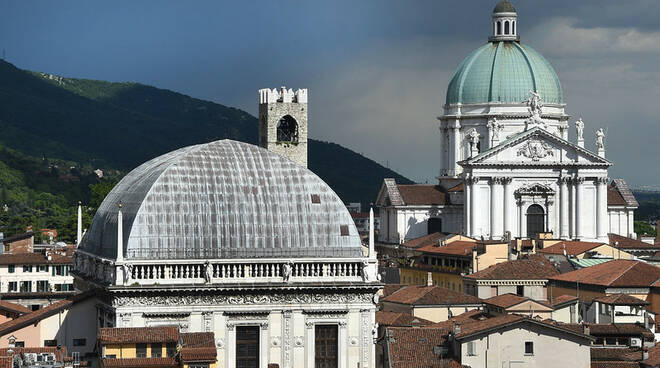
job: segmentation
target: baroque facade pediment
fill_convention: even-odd
[[[460,163],[463,167],[479,166],[483,165],[487,166],[494,165],[498,166],[509,165],[532,165],[545,166],[549,165],[570,166],[610,166],[611,162],[587,150],[548,132],[541,128],[533,128],[527,131],[511,136],[496,146]]]

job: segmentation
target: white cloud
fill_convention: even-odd
[[[643,32],[633,27],[581,27],[579,19],[563,17],[553,18],[534,27],[525,35],[538,47],[549,51],[549,55],[564,56],[577,56],[608,55],[624,53],[655,53],[660,52],[660,32],[654,31]]]

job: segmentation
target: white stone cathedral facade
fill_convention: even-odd
[[[585,148],[585,123],[580,119],[572,119],[566,112],[559,78],[548,61],[530,47],[519,42],[517,12],[511,3],[505,0],[497,5],[492,15],[492,33],[487,44],[474,51],[461,63],[449,84],[443,114],[438,118],[440,133],[439,186],[424,188],[429,198],[443,192],[446,197],[444,203],[406,203],[406,193],[411,189],[400,185],[384,183],[377,201],[381,211],[381,232],[378,240],[388,243],[398,243],[430,233],[425,224],[436,218],[443,232],[461,233],[475,238],[492,239],[532,238],[541,233],[551,233],[553,238],[608,242],[608,232],[634,237],[634,211],[638,205],[624,181],[608,179],[608,169],[613,163],[606,158],[603,128],[598,130],[593,138],[597,151],[593,152]],[[574,129],[576,139],[571,142],[568,138],[569,129]],[[456,208],[461,208],[461,217],[457,219]]]

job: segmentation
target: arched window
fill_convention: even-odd
[[[498,21],[497,24],[497,35],[501,35],[502,28],[501,25],[501,21]]]
[[[277,141],[282,142],[298,142],[298,127],[297,123],[295,119],[288,114],[280,119],[277,128]]]
[[[512,21],[511,26],[512,27],[511,30],[511,34],[514,35],[516,34],[516,29],[515,31],[516,23],[515,21]]]
[[[510,27],[509,21],[505,21],[505,26],[504,30],[506,36],[507,34],[508,36]]]
[[[527,208],[527,235],[530,239],[536,237],[538,233],[545,232],[545,213],[543,207],[537,204],[534,204]]]
[[[438,232],[442,232],[442,222],[441,218],[437,218],[433,217],[435,218],[429,218],[427,224],[427,234],[430,234]]]

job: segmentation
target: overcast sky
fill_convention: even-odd
[[[72,77],[145,83],[246,110],[256,114],[258,88],[286,86],[309,89],[310,133],[312,138],[336,142],[392,168],[417,182],[434,182],[438,171],[439,137],[437,117],[441,114],[446,88],[455,68],[468,53],[486,42],[491,30],[490,15],[496,1],[450,1],[440,0],[418,1],[189,1],[18,1],[0,1],[0,45],[9,61],[18,67]],[[520,39],[547,57],[560,77],[571,123],[581,115],[586,125],[587,148],[594,148],[593,132],[600,127],[607,128],[606,156],[615,163],[609,176],[625,178],[632,186],[660,184],[660,115],[660,1],[652,0],[513,0],[518,11]]]

